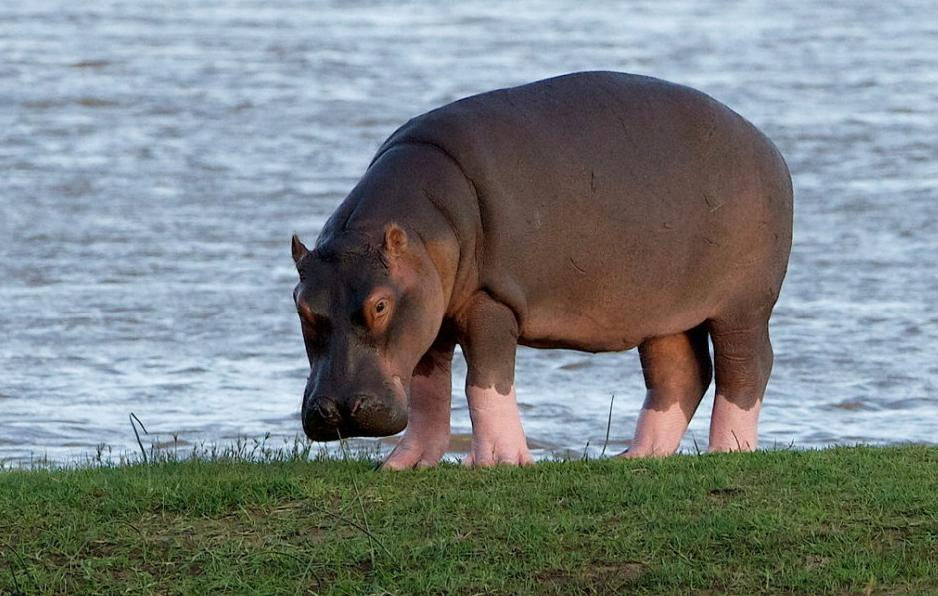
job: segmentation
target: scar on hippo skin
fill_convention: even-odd
[[[388,467],[432,465],[447,433],[451,381],[443,355],[426,356],[444,334],[461,344],[467,363],[466,391],[474,429],[470,465],[519,464],[529,460],[514,391],[516,346],[606,352],[639,348],[647,391],[631,456],[670,454],[678,445],[710,382],[716,385],[710,428],[710,451],[752,449],[756,447],[758,414],[773,360],[767,325],[787,270],[791,243],[793,195],[789,169],[775,146],[752,124],[716,100],[693,89],[652,78],[611,72],[587,71],[465,98],[408,120],[383,143],[360,180],[327,221],[311,253],[294,237],[292,253],[301,277],[295,294],[311,368],[303,403],[303,428],[312,439],[395,433],[414,417]],[[317,315],[329,324],[328,335],[314,328]],[[365,395],[373,415],[359,417]]]

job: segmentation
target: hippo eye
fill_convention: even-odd
[[[379,331],[383,330],[389,318],[394,306],[392,297],[385,294],[373,296],[368,299],[360,312],[363,317],[365,325],[373,331]]]

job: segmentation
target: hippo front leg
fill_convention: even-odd
[[[463,320],[463,336],[461,341],[468,368],[466,390],[473,433],[471,450],[462,463],[471,467],[489,467],[497,464],[522,465],[533,463],[526,441],[516,400],[514,381],[515,357],[519,330],[518,323],[513,311],[483,292],[474,298]]]
[[[381,468],[393,470],[432,467],[440,461],[449,446],[452,384],[451,368],[455,342],[447,338],[439,338],[421,359],[414,371],[411,381],[408,408],[408,423],[403,437],[383,463]]]

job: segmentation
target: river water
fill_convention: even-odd
[[[410,116],[469,94],[576,70],[613,69],[662,77],[703,89],[749,118],[775,141],[789,161],[796,188],[795,243],[788,277],[772,323],[776,361],[761,420],[762,446],[811,447],[856,443],[935,442],[938,414],[938,8],[932,0],[887,2],[715,1],[445,3],[176,0],[159,7],[132,0],[36,0],[0,3],[0,459],[75,459],[105,443],[118,453],[137,448],[127,417],[134,411],[160,441],[175,433],[182,444],[219,443],[271,433],[271,444],[301,434],[298,413],[307,367],[290,293],[296,280],[288,243],[293,230],[310,242],[386,136]],[[603,441],[611,394],[615,394],[609,449],[622,450],[631,436],[644,391],[637,353],[595,355],[522,349],[518,362],[518,391],[527,432],[540,453],[565,449],[596,452]],[[455,381],[454,431],[464,439],[469,429],[460,362]],[[709,395],[691,426],[683,448],[706,447]]]

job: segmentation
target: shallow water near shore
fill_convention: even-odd
[[[76,458],[105,442],[118,452],[137,450],[127,415],[135,411],[152,434],[144,439],[191,445],[271,435],[273,441],[290,441],[300,430],[298,412],[307,366],[291,296],[295,280],[288,239],[294,230],[311,243],[327,217],[357,180],[380,142],[408,117],[469,94],[576,70],[609,69],[652,75],[700,88],[743,114],[773,138],[789,162],[796,187],[795,242],[789,272],[772,324],[776,361],[761,420],[762,446],[811,447],[851,443],[935,442],[938,419],[938,123],[938,6],[929,1],[808,3],[633,2],[626,7],[551,2],[426,5],[420,3],[174,2],[157,11],[135,2],[44,0],[0,5],[0,319],[0,461]],[[604,443],[610,396],[615,395],[608,451],[622,451],[631,436],[644,391],[636,352],[603,355],[521,349],[518,359],[518,393],[527,433],[538,453],[567,450],[597,454]],[[454,445],[465,445],[469,428],[460,361],[454,379]],[[706,448],[710,394],[691,425],[683,449]]]

